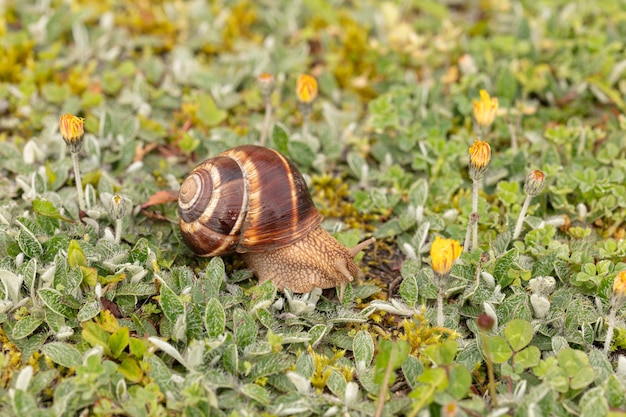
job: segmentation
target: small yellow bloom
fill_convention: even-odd
[[[69,147],[71,152],[75,153],[79,151],[82,145],[82,138],[84,134],[84,119],[68,113],[61,116],[60,121],[60,128],[61,134],[68,147]]]
[[[545,183],[545,175],[542,171],[538,170],[532,170],[528,175],[526,179],[525,186],[525,192],[529,195],[533,197],[537,196],[543,188]]]
[[[431,262],[434,272],[440,275],[447,275],[450,271],[457,258],[459,257],[462,251],[462,247],[459,241],[452,239],[442,238],[437,236],[431,246],[430,252],[431,258]]]
[[[626,270],[622,270],[616,275],[613,286],[613,293],[618,297],[626,297]]]
[[[486,127],[490,126],[493,122],[495,118],[498,107],[498,99],[495,97],[491,98],[485,89],[480,90],[480,100],[473,100],[473,109],[474,117],[477,123],[482,127]]]
[[[297,78],[296,89],[296,94],[299,101],[306,104],[309,104],[313,102],[317,96],[318,92],[318,85],[316,80],[313,76],[306,74],[302,74]]]
[[[484,170],[490,162],[491,156],[491,150],[489,144],[485,141],[475,139],[474,144],[469,148],[470,160],[470,165],[476,170]]]

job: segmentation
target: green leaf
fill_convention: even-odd
[[[64,301],[64,296],[58,291],[54,289],[48,288],[43,288],[38,291],[39,296],[42,300],[46,306],[56,313],[63,316],[67,318],[73,318],[77,316],[73,309],[68,306]]]
[[[31,393],[25,390],[14,390],[14,392],[12,400],[13,406],[18,416],[32,416],[38,414],[39,410],[35,399]]]
[[[527,321],[519,319],[514,319],[507,324],[504,330],[504,334],[507,340],[514,351],[519,351],[528,345],[532,340],[534,333],[532,325]]]
[[[184,305],[179,296],[174,293],[164,282],[160,288],[160,292],[159,305],[160,305],[164,315],[166,316],[171,323],[176,323],[177,318],[185,313]]]
[[[246,396],[264,405],[269,405],[271,401],[271,397],[268,391],[259,385],[250,383],[251,384],[246,384],[241,388],[241,392]]]
[[[76,315],[77,320],[82,321],[80,322],[86,321],[94,317],[99,314],[100,310],[100,303],[96,300],[91,300],[93,301],[86,302],[81,308],[78,312],[77,317]]]
[[[236,344],[229,344],[226,348],[222,357],[222,360],[224,368],[227,372],[233,375],[237,375],[239,372],[239,363],[238,350]]]
[[[553,366],[547,370],[544,377],[546,381],[550,383],[555,390],[561,393],[566,393],[569,389],[569,379],[565,371],[561,368],[557,366]]]
[[[447,388],[449,384],[449,380],[445,369],[440,367],[435,368],[429,368],[425,369],[423,373],[418,377],[418,381],[424,384],[434,387],[436,392],[441,392]]]
[[[255,361],[253,366],[248,375],[252,380],[263,377],[286,371],[293,365],[293,358],[282,353],[270,353],[258,357]]]
[[[503,363],[507,361],[511,358],[513,352],[509,346],[504,338],[500,336],[495,336],[487,338],[487,343],[491,357],[493,362],[497,364]]]
[[[139,364],[135,358],[131,357],[126,357],[118,366],[118,371],[127,379],[132,382],[137,383],[141,382],[144,375],[142,370]]]
[[[402,371],[408,384],[414,389],[418,382],[418,377],[424,372],[424,368],[421,362],[413,355],[409,355],[405,361],[402,366]]]
[[[284,128],[277,122],[274,126],[272,133],[272,140],[277,150],[284,155],[288,155],[288,140],[289,142],[288,136]]]
[[[33,211],[38,214],[43,216],[65,221],[71,222],[71,220],[61,215],[60,211],[55,207],[51,201],[40,199],[35,199],[32,204],[33,206]]]
[[[109,333],[104,330],[101,326],[96,323],[92,322],[83,322],[83,328],[81,334],[82,338],[93,347],[100,346],[104,348],[104,353],[108,355],[110,354],[109,339]]]
[[[85,283],[91,287],[95,287],[98,281],[98,272],[96,268],[87,267],[80,265],[79,267],[81,272],[82,280]]]
[[[25,316],[15,323],[12,332],[13,339],[18,340],[24,338],[28,336],[33,332],[42,324],[44,320],[38,317],[30,316]]]
[[[449,382],[447,390],[455,399],[459,400],[467,396],[468,396],[470,387],[472,382],[472,377],[468,369],[463,366],[458,364],[454,364],[449,370],[448,375]]]
[[[322,339],[327,333],[330,329],[327,325],[322,324],[318,324],[314,326],[308,332],[311,339],[310,338],[309,344],[313,346],[316,346]]]
[[[197,116],[205,126],[210,127],[217,126],[227,118],[228,114],[226,111],[218,108],[213,98],[210,94],[201,94],[195,98],[198,105]]]
[[[18,233],[17,241],[20,249],[28,258],[40,258],[43,254],[43,248],[41,244],[32,233],[24,229],[20,229]]]
[[[591,366],[587,366],[580,369],[571,379],[570,383],[570,387],[575,390],[584,388],[594,382],[595,376],[595,371]]]
[[[347,382],[344,376],[336,370],[332,369],[326,383],[326,387],[336,396],[343,399],[346,390]]]
[[[148,349],[144,340],[133,337],[129,337],[129,349],[131,354],[138,358],[142,358]]]
[[[147,284],[139,282],[132,282],[120,285],[116,291],[116,295],[119,296],[128,295],[138,297],[145,297],[150,296],[155,294],[156,292],[154,284]]]
[[[438,365],[448,366],[452,364],[456,355],[458,348],[458,343],[454,340],[445,340],[439,347],[442,362]]]
[[[520,374],[524,369],[537,366],[539,364],[541,355],[540,350],[535,346],[530,346],[515,354],[514,362],[515,372]]]
[[[87,259],[79,243],[75,240],[71,240],[69,244],[68,251],[68,262],[71,267],[74,268],[78,266],[89,267]]]
[[[235,339],[239,347],[244,348],[256,340],[257,330],[254,320],[248,313],[241,309],[235,309],[233,313],[233,326]]]
[[[45,344],[41,349],[42,353],[49,357],[54,362],[66,368],[75,368],[81,365],[82,361],[82,357],[78,349],[66,343],[60,342],[51,342]]]
[[[586,353],[582,351],[573,349],[568,347],[569,348],[565,348],[558,352],[557,357],[558,362],[560,367],[566,372],[568,376],[572,377],[578,373],[581,369],[589,365],[589,361],[588,357]]]
[[[120,355],[129,344],[129,331],[128,327],[120,327],[117,331],[109,336],[108,343],[111,351],[111,355],[115,358],[118,358]]]
[[[514,268],[517,257],[517,249],[511,249],[499,258],[497,260],[494,267],[494,276],[499,284],[504,288],[511,284],[513,281],[513,277],[509,273],[510,270]]]
[[[403,279],[399,289],[399,293],[403,301],[407,306],[412,307],[416,304],[418,300],[418,296],[419,292],[417,282],[417,278],[415,274],[411,274]]]
[[[393,371],[399,368],[406,359],[410,350],[410,346],[407,341],[401,340],[392,341],[390,340],[383,339],[379,341],[379,351],[375,361],[375,373],[374,380],[377,384],[381,384],[383,382],[388,366]],[[390,385],[395,379],[395,374],[391,371]]]
[[[288,144],[288,154],[298,167],[308,167],[312,166],[315,159],[315,153],[307,143],[296,141],[289,141]]]
[[[224,333],[225,329],[226,318],[224,309],[220,302],[217,298],[212,298],[206,304],[204,316],[204,322],[207,332],[207,336],[211,338],[216,338]]]
[[[609,415],[609,405],[605,396],[604,390],[600,387],[594,387],[583,394],[580,400],[580,417],[585,417],[608,416]],[[623,412],[619,412],[615,414],[615,417],[623,414]]]
[[[225,266],[223,261],[221,257],[213,257],[210,261],[207,267],[206,271],[206,275],[208,280],[213,286],[215,290],[219,290],[223,282],[225,274]]]
[[[354,360],[356,364],[357,370],[361,369],[364,370],[368,368],[373,358],[374,354],[374,346],[373,339],[370,333],[364,330],[360,330],[355,336],[353,342],[353,348]]]

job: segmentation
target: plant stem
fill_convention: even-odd
[[[437,326],[439,327],[443,327],[444,325],[443,302],[443,293],[444,291],[442,287],[442,283],[440,283],[439,286],[437,297]]]
[[[309,134],[308,133],[308,125],[309,119],[308,114],[304,116],[303,121],[302,130],[303,128],[303,139],[304,139],[308,138]]]
[[[519,216],[513,235],[512,239],[517,239],[520,235],[524,220],[530,204],[532,197],[533,196],[528,195],[527,194],[522,207]]]
[[[518,149],[518,144],[516,127],[509,119],[507,122],[507,127],[508,127],[511,139],[511,149],[513,153],[517,153]]]
[[[482,329],[481,334],[482,343],[485,354],[488,373],[490,396],[492,397],[492,401],[494,408],[498,408],[497,397],[495,382],[495,378],[494,374],[493,365],[490,352],[487,341],[487,332]]]
[[[392,360],[389,360],[385,372],[384,378],[382,382],[378,400],[377,411],[376,409],[375,417],[378,417],[382,416],[384,406],[385,402],[385,397],[387,393],[388,386],[391,375],[392,369]]]
[[[613,337],[615,324],[616,314],[617,309],[613,302],[611,307],[608,322],[608,327],[605,341],[604,346],[604,351],[605,355],[608,355],[610,347],[611,342]]]
[[[260,146],[264,146],[268,136],[269,132],[270,125],[271,119],[272,108],[270,99],[268,97],[265,104],[265,113],[264,120],[261,133],[260,142]]]
[[[119,244],[121,240],[122,224],[122,219],[120,218],[121,219],[116,219],[115,236],[115,243],[118,244]]]
[[[71,152],[75,177],[76,184],[78,197],[79,209],[84,212],[86,210],[81,177],[79,164],[78,153]]]
[[[472,195],[472,213],[478,213],[478,198],[479,182],[478,178],[473,180]],[[472,241],[471,250],[478,248],[478,221],[475,221],[472,226]]]

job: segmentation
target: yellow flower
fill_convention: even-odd
[[[313,76],[306,74],[302,74],[297,78],[296,89],[296,94],[299,101],[305,104],[309,104],[313,102],[317,96],[318,90],[318,85],[316,80]]]
[[[430,252],[431,258],[431,262],[434,272],[440,275],[447,275],[450,271],[455,261],[460,255],[462,251],[462,247],[459,241],[452,239],[442,238],[437,236],[431,246]]]
[[[613,293],[618,297],[626,297],[626,270],[622,270],[616,275],[613,286]]]
[[[474,117],[477,123],[482,127],[486,127],[490,126],[493,122],[495,118],[498,107],[498,99],[495,97],[492,99],[485,89],[480,90],[480,100],[473,100],[473,107]]]
[[[84,119],[68,113],[61,116],[60,121],[60,128],[61,134],[68,147],[69,147],[71,152],[75,153],[79,151],[82,145],[82,138],[84,134]]]
[[[491,157],[491,150],[489,144],[485,141],[481,141],[476,139],[473,145],[469,147],[470,161],[470,173],[473,178],[477,178],[484,173],[485,170],[490,161]]]

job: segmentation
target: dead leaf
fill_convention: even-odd
[[[178,201],[178,191],[170,190],[161,190],[151,195],[147,201],[141,205],[141,208],[144,209],[151,206],[173,202]]]

